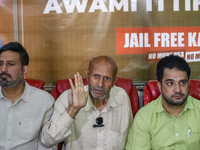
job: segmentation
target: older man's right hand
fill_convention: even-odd
[[[68,110],[67,111],[69,115],[73,118],[74,118],[81,108],[85,106],[87,102],[88,96],[88,91],[86,92],[84,91],[84,87],[81,75],[79,73],[75,73],[77,74],[74,74],[75,84],[73,84],[71,79],[69,79],[72,92],[72,104],[70,105]]]

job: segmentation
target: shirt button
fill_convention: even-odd
[[[176,136],[178,136],[178,133],[176,133]]]

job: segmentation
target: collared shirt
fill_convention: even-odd
[[[40,143],[38,139],[39,135],[42,125],[48,121],[52,113],[53,109],[53,105],[55,101],[53,97],[48,93],[44,91],[29,85],[25,81],[25,89],[23,95],[13,104],[9,99],[5,98],[2,92],[2,90],[0,87],[0,150],[40,150],[45,149]]]
[[[132,122],[132,114],[130,102],[129,98],[126,92],[121,88],[114,86],[110,91],[110,95],[107,104],[102,111],[97,110],[94,105],[89,96],[86,106],[81,109],[75,117],[75,119],[71,118],[66,111],[72,102],[72,95],[71,90],[67,90],[59,97],[55,103],[54,107],[54,111],[50,121],[44,126],[41,138],[43,142],[49,146],[56,143],[60,142],[64,140],[65,150],[123,150],[125,143],[129,127]],[[99,117],[100,115],[103,119],[103,127],[93,127],[96,123],[95,119]],[[85,91],[88,91],[88,86],[85,86]]]
[[[185,107],[178,117],[174,117],[166,112],[162,105],[162,97],[160,96],[157,100],[153,101],[139,110],[134,119],[133,124],[129,132],[128,139],[126,146],[126,150],[200,150],[200,101],[190,96],[188,96]]]

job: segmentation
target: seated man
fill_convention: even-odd
[[[156,99],[139,110],[134,119],[133,124],[129,132],[128,139],[126,145],[126,150],[200,150],[200,116],[199,118],[200,110],[200,101],[190,96],[189,95],[189,81],[191,70],[187,62],[183,59],[177,56],[170,55],[162,59],[158,62],[157,67],[156,73],[158,82],[158,86],[161,92],[161,96]]]
[[[48,93],[44,91],[31,86],[27,83],[24,79],[28,71],[29,58],[28,54],[22,45],[16,42],[12,42],[7,44],[0,49],[0,112],[0,150],[42,150],[47,149],[42,146],[39,140],[39,134],[42,127],[45,123],[49,120],[53,110],[54,98]]]
[[[66,91],[62,93],[55,103],[54,107],[54,111],[50,121],[43,127],[41,138],[43,143],[48,146],[51,146],[64,140],[64,150],[94,150],[98,149],[111,150],[123,150],[125,143],[129,127],[132,122],[132,112],[129,98],[126,92],[122,88],[114,86],[115,80],[116,82],[117,67],[116,63],[108,56],[99,56],[93,58],[90,62],[87,72],[88,84],[87,86],[83,86],[82,78],[79,73],[74,75],[75,81],[74,86],[71,80],[70,81],[71,89]]]

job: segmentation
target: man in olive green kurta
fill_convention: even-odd
[[[126,145],[126,150],[200,150],[200,116],[199,118],[200,110],[200,101],[190,96],[189,95],[189,79],[191,71],[189,66],[185,60],[177,56],[170,55],[160,60],[157,67],[157,72],[158,86],[161,92],[161,96],[156,99],[139,110],[134,119],[133,124],[129,132],[128,139]]]

